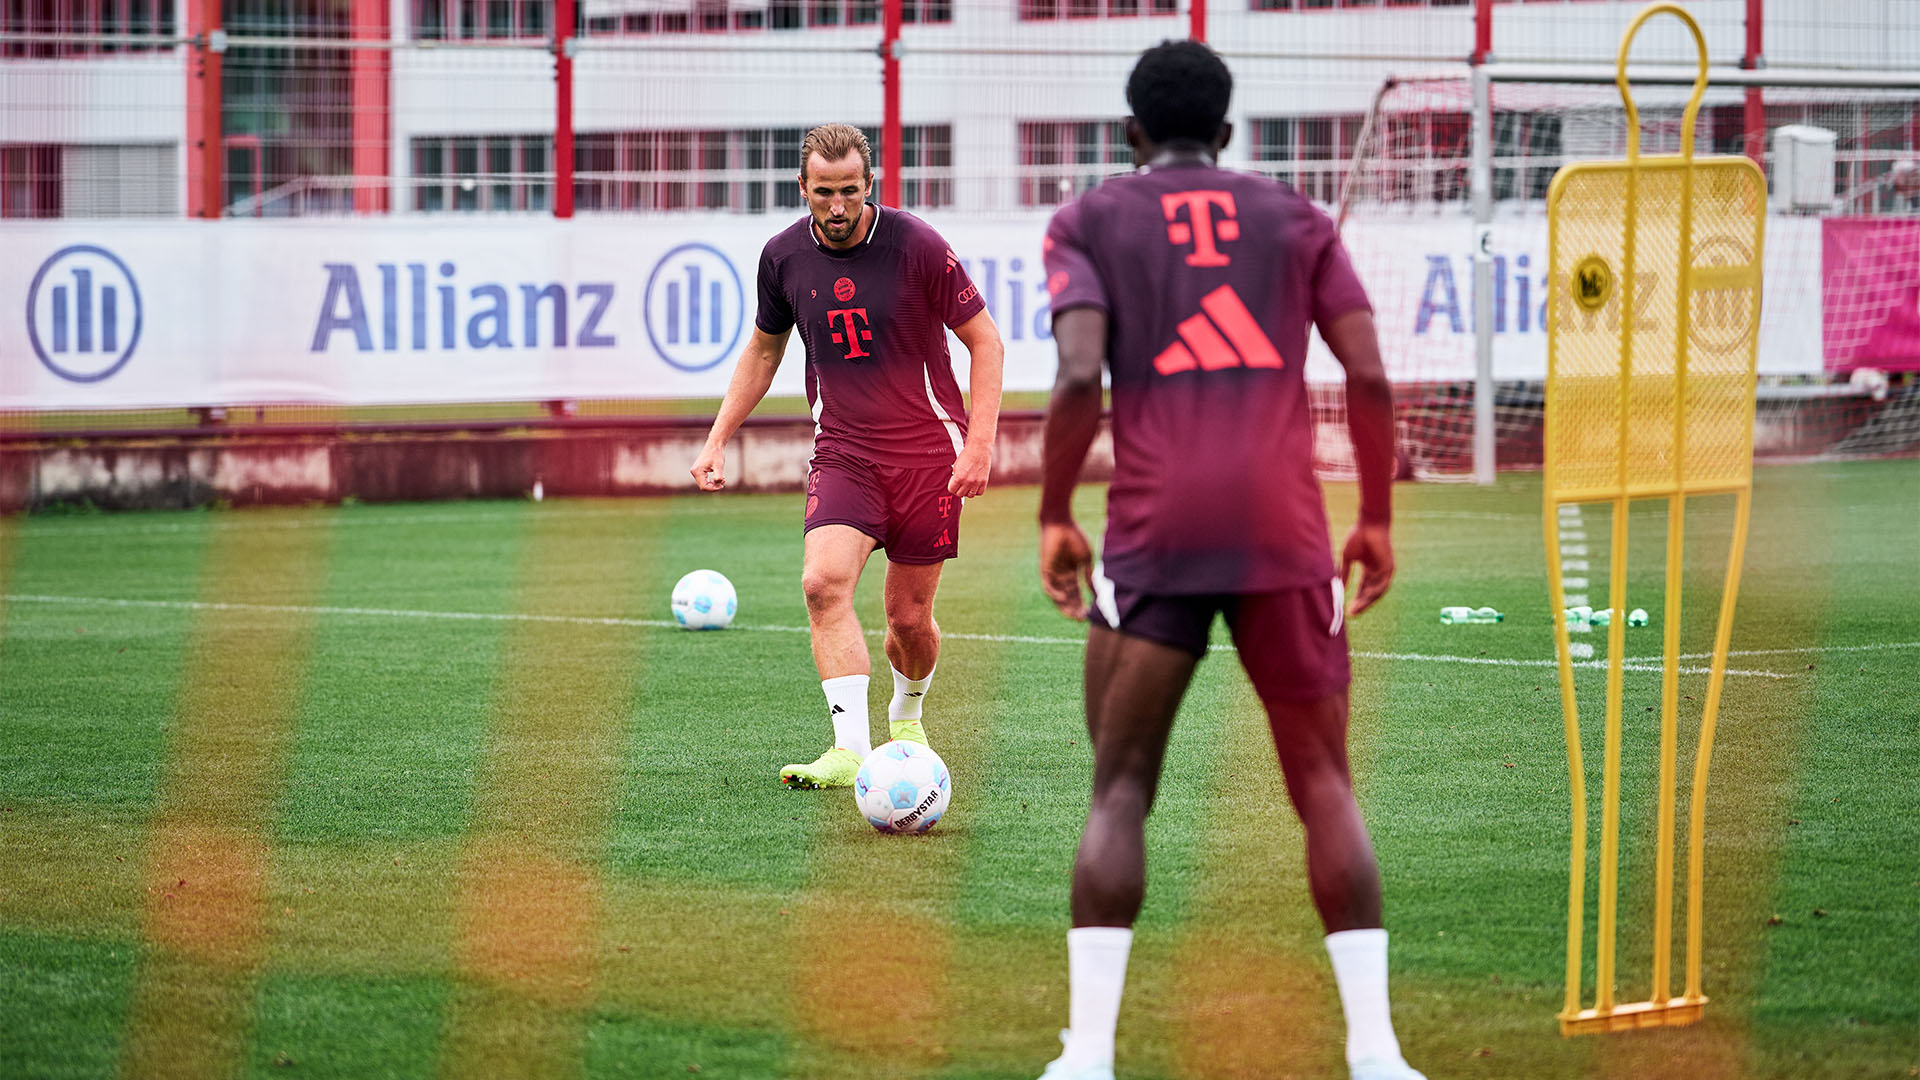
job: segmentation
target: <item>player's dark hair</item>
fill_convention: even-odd
[[[1189,40],[1168,40],[1145,51],[1133,69],[1126,84],[1126,100],[1148,138],[1157,143],[1185,139],[1211,145],[1224,122],[1231,97],[1232,77],[1222,59],[1205,44]]]
[[[848,124],[834,123],[815,127],[806,133],[801,148],[801,176],[806,176],[808,163],[812,155],[819,154],[825,162],[840,162],[850,152],[858,150],[862,161],[863,179],[872,180],[872,153],[868,139],[859,128]]]

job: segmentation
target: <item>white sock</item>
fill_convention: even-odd
[[[930,669],[926,676],[916,680],[907,678],[895,667],[892,671],[894,686],[894,693],[889,705],[888,713],[890,721],[917,720],[921,718],[924,697],[934,673]]]
[[[1126,927],[1077,927],[1068,931],[1070,986],[1070,1026],[1062,1059],[1074,1067],[1109,1064],[1113,1061],[1115,1032],[1133,931]]]
[[[1347,1024],[1346,1058],[1350,1064],[1371,1059],[1392,1062],[1401,1061],[1400,1048],[1392,1028],[1388,1001],[1387,932],[1381,928],[1335,932],[1326,936],[1325,942],[1332,964]]]
[[[821,685],[827,699],[835,736],[835,745],[852,751],[864,758],[871,752],[868,700],[869,675],[860,674],[844,676],[823,680]]]

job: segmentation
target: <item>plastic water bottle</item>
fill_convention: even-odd
[[[1440,622],[1444,625],[1462,624],[1472,621],[1476,609],[1465,606],[1448,606],[1442,608],[1440,614]]]
[[[1484,606],[1473,610],[1467,621],[1474,623],[1497,623],[1504,621],[1504,614],[1491,607]]]
[[[1566,623],[1570,626],[1585,626],[1591,623],[1593,612],[1590,606],[1584,605],[1578,605],[1564,609],[1564,616]]]
[[[1644,609],[1636,608],[1627,615],[1627,625],[1631,627],[1643,627],[1649,625],[1650,619],[1648,612]]]
[[[1598,627],[1606,627],[1610,625],[1612,612],[1609,607],[1592,611],[1590,618],[1591,625]]]

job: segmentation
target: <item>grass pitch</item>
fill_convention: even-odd
[[[957,786],[949,816],[926,838],[881,837],[863,823],[845,792],[786,792],[775,772],[828,742],[799,592],[799,499],[748,495],[0,519],[0,1076],[612,1076],[1032,1078],[1066,1016],[1064,936],[1069,864],[1086,804],[1089,758],[1080,716],[1080,628],[1057,618],[1036,587],[1033,489],[1002,489],[970,504],[936,612],[948,636],[926,715]],[[1405,485],[1397,491],[1399,578],[1381,607],[1353,624],[1355,776],[1385,877],[1396,1026],[1409,1058],[1435,1080],[1463,1077],[1909,1077],[1920,1067],[1920,717],[1914,673],[1920,658],[1920,469],[1911,461],[1762,468],[1753,525],[1709,792],[1704,1023],[1684,1029],[1562,1041],[1552,1018],[1562,998],[1569,807],[1534,475],[1506,475],[1495,489]],[[1340,1011],[1303,880],[1300,842],[1256,704],[1229,651],[1204,662],[1181,716],[1149,837],[1149,887],[1120,1024],[1120,1076],[1134,1079],[1343,1076]],[[1648,993],[1656,672],[1628,672],[1619,966],[1622,1001]],[[1690,505],[1684,651],[1709,648],[1731,502]],[[735,629],[712,635],[672,630],[666,596],[680,573],[703,565],[728,574],[743,600]],[[1664,507],[1634,508],[1630,599],[1656,621],[1626,636],[1631,657],[1659,654]],[[1598,769],[1601,670],[1580,670],[1588,762]],[[1586,508],[1593,598],[1605,597],[1606,509]],[[1682,797],[1704,675],[1683,675]],[[1503,624],[1440,626],[1440,606],[1497,606]],[[864,623],[879,628],[879,560],[858,595]],[[1351,487],[1329,489],[1337,530],[1353,519]],[[1091,533],[1104,492],[1084,490],[1079,505]]]

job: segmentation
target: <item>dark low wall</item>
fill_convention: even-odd
[[[563,421],[537,426],[469,426],[333,431],[219,430],[36,440],[14,439],[0,444],[0,513],[63,504],[125,509],[330,502],[526,497],[538,482],[550,496],[656,495],[693,491],[689,469],[704,442],[711,419],[694,417],[625,422]],[[751,419],[728,445],[728,488],[751,491],[797,491],[804,482],[814,434],[811,419]],[[1000,418],[993,477],[995,483],[1037,483],[1041,464],[1041,416],[1020,412]],[[1105,479],[1111,472],[1111,447],[1103,429],[1090,458],[1087,479]]]

